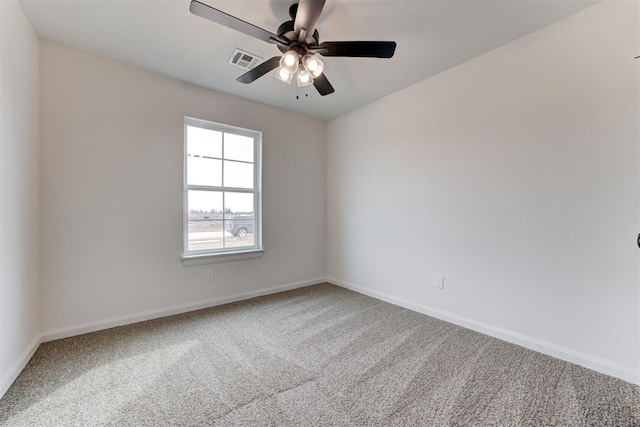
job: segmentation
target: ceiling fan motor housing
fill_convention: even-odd
[[[294,28],[294,20],[284,22],[278,28],[276,34],[280,37],[285,39],[291,42],[291,46],[286,46],[278,44],[278,47],[281,52],[285,53],[289,50],[289,47],[295,46],[297,42],[298,36]],[[314,30],[313,36],[307,36],[303,43],[298,43],[303,46],[304,46],[305,50],[311,47],[317,47],[319,44],[319,34],[317,30]]]

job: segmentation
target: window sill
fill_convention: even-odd
[[[182,264],[186,267],[235,261],[259,258],[264,255],[264,249],[252,249],[252,250],[233,252],[210,254],[184,255],[181,260]]]

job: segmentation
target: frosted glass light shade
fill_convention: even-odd
[[[297,75],[297,83],[298,87],[304,87],[309,85],[313,83],[313,80],[309,74],[303,69],[300,69]]]
[[[280,67],[287,70],[293,75],[298,69],[299,60],[299,56],[296,52],[291,50],[287,52],[281,57],[280,62]]]
[[[277,71],[276,69],[275,77],[281,81],[287,84],[290,84],[293,78],[293,73],[288,71],[287,69],[280,67],[278,67]]]
[[[316,78],[320,76],[323,72],[324,66],[323,62],[316,56],[312,54],[308,54],[303,57],[302,62],[305,69],[309,74],[312,78]]]

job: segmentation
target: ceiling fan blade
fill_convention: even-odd
[[[300,0],[298,4],[296,16],[294,24],[294,29],[298,34],[301,29],[306,29],[306,34],[313,35],[318,21],[322,12],[326,0]]]
[[[388,58],[393,57],[396,47],[396,42],[390,41],[343,41],[341,42],[323,42],[315,49],[310,49],[324,56],[357,57]]]
[[[313,80],[313,84],[320,94],[320,95],[325,96],[336,91],[326,77],[323,72],[321,75]]]
[[[280,56],[276,56],[271,58],[250,70],[236,79],[239,82],[247,84],[251,83],[264,75],[279,66]]]
[[[190,4],[190,9],[191,13],[253,37],[270,43],[280,42],[286,44],[288,43],[276,35],[254,25],[214,8],[203,3],[197,0],[192,0]]]

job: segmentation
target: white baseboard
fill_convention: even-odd
[[[436,318],[524,347],[565,361],[591,369],[595,371],[621,379],[640,386],[640,372],[632,368],[575,350],[558,345],[489,324],[431,307],[423,305],[401,298],[395,297],[385,293],[369,289],[332,277],[327,277],[326,281],[332,284],[381,300]]]
[[[211,299],[204,301],[179,305],[120,316],[68,327],[49,330],[42,333],[42,342],[46,342],[111,328],[188,312],[253,298],[277,293],[285,291],[309,286],[326,282],[325,278],[321,277],[293,283],[286,284],[224,297]]]
[[[4,395],[27,364],[41,343],[41,337],[38,333],[22,352],[18,358],[5,374],[4,374],[0,380],[0,398]]]

